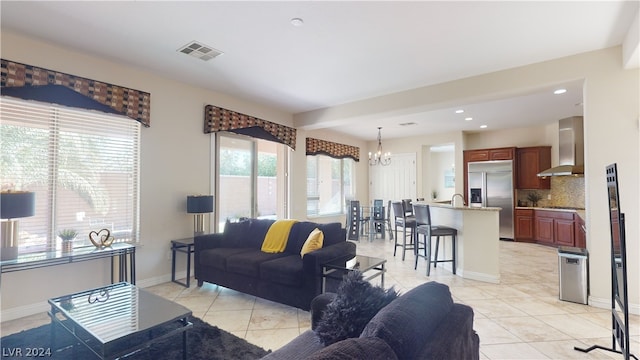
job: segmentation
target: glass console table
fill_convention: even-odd
[[[111,258],[111,283],[127,281],[135,285],[135,246],[127,243],[116,243],[108,247],[100,249],[92,246],[74,248],[72,252],[50,251],[38,252],[20,255],[15,259],[0,261],[0,272],[5,273],[58,265],[93,260],[103,258]],[[117,269],[117,280],[115,273]]]

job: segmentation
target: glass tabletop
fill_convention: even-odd
[[[49,300],[50,305],[65,318],[75,323],[103,344],[119,339],[128,335],[147,330],[166,323],[186,318],[191,316],[191,311],[185,307],[125,282],[115,284]]]
[[[16,259],[4,260],[0,262],[1,266],[26,264],[36,262],[62,260],[72,257],[85,257],[98,256],[116,251],[121,251],[135,248],[135,246],[127,243],[115,243],[110,246],[103,248],[97,248],[94,246],[90,246],[78,247],[69,252],[63,252],[59,250],[35,252],[33,253],[20,254]]]
[[[171,240],[172,243],[176,245],[183,246],[193,245],[194,243],[194,237],[189,237],[191,238],[185,238],[181,239]]]
[[[349,260],[332,261],[324,264],[325,268],[329,268],[343,270],[358,270],[362,272],[372,269],[386,263],[386,259],[372,257],[361,255],[357,255]]]

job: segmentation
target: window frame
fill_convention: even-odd
[[[127,179],[125,184],[107,179],[96,180],[107,189],[117,189],[117,197],[108,196],[108,201],[126,205],[124,223],[132,228],[119,231],[112,226],[110,230],[116,238],[115,242],[140,243],[140,184],[141,124],[127,117],[95,111],[36,101],[18,99],[2,96],[0,100],[0,108],[5,118],[0,124],[19,128],[44,130],[45,141],[48,155],[38,158],[46,162],[46,177],[41,185],[42,189],[36,191],[47,196],[39,210],[45,210],[47,214],[40,214],[44,219],[45,225],[39,224],[35,232],[26,219],[19,219],[21,229],[29,229],[34,233],[40,233],[44,239],[30,243],[21,238],[18,245],[20,254],[57,250],[60,246],[57,233],[68,226],[60,219],[70,207],[63,207],[67,198],[59,193],[66,191],[73,191],[80,196],[80,190],[64,187],[60,171],[61,151],[64,142],[60,140],[64,137],[81,139],[96,138],[107,142],[107,150],[128,151],[119,155],[132,161],[123,166],[127,171],[120,168],[113,172],[96,171],[97,176],[102,177],[116,174]],[[103,160],[109,157],[106,152],[93,152],[87,156],[98,162],[84,164],[85,170],[94,166],[104,166],[108,164]],[[18,179],[28,181],[32,174],[17,178],[2,179],[3,190],[31,190],[28,185],[20,184],[13,188],[9,181]],[[88,234],[81,230],[77,237],[76,247],[92,246],[88,239]],[[25,116],[17,120],[20,111],[33,112],[34,116],[31,120]],[[100,230],[100,226],[91,228],[91,218],[82,218],[82,226],[86,221],[92,232]],[[109,217],[113,219],[118,210],[110,208]],[[86,126],[81,121],[87,119],[94,121]],[[49,116],[42,116],[46,110]],[[90,170],[82,174],[91,174]],[[110,184],[116,188],[109,188]]]
[[[346,199],[352,197],[355,192],[355,173],[354,168],[355,164],[355,160],[348,158],[337,158],[326,155],[319,154],[317,155],[306,155],[307,164],[306,175],[306,183],[307,187],[306,194],[306,216],[310,218],[319,217],[328,217],[346,214]],[[320,180],[318,180],[318,175],[321,171],[321,166],[320,162],[323,158],[339,162],[339,189],[338,196],[340,203],[336,211],[332,211],[322,212],[320,204],[322,200],[320,188],[322,186]],[[309,160],[315,161],[315,180],[311,180],[309,176]],[[310,212],[310,201],[317,201],[316,212]],[[350,173],[349,186],[347,183],[345,165],[351,168]],[[316,186],[315,193],[310,193],[309,189],[311,181],[315,181]],[[350,188],[347,194],[347,187]]]

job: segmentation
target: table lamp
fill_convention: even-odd
[[[187,197],[187,212],[190,213],[195,214],[194,221],[194,234],[198,235],[204,233],[204,214],[213,212],[213,195],[192,195]]]
[[[9,191],[0,193],[0,208],[1,230],[0,232],[1,260],[9,260],[17,258],[18,250],[19,231],[18,222],[18,218],[33,216],[35,213],[35,192]]]

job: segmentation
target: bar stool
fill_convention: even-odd
[[[395,220],[394,223],[395,238],[394,251],[394,257],[396,254],[397,247],[403,248],[402,259],[403,261],[405,258],[405,252],[408,250],[414,250],[415,254],[415,244],[414,240],[415,236],[416,222],[415,218],[407,216],[403,206],[402,202],[392,202]],[[398,232],[398,228],[400,225],[403,229],[402,243],[399,243]],[[409,243],[407,243],[407,236],[409,239]],[[407,234],[407,228],[409,231]]]
[[[427,262],[427,269],[426,273],[429,277],[431,264],[433,263],[435,268],[439,262],[452,262],[453,274],[456,274],[456,249],[457,229],[445,226],[435,226],[431,224],[430,209],[428,205],[421,204],[417,204],[413,206],[416,219],[416,243],[414,247],[415,260],[414,269],[417,269],[418,257],[423,257]],[[441,236],[446,238],[446,236],[451,236],[452,250],[452,258],[447,260],[438,260],[438,251],[440,238]],[[431,237],[436,237],[435,255],[433,261],[431,254]],[[420,235],[424,235],[423,247],[420,247]],[[424,254],[420,254],[419,250],[424,250]]]

